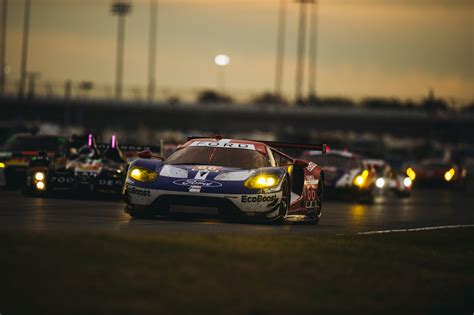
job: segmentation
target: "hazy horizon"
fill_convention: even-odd
[[[416,99],[427,95],[430,88],[439,96],[464,102],[474,99],[474,6],[472,1],[460,0],[319,0],[317,79],[317,92],[322,95],[336,95],[355,98],[378,96]],[[215,54],[224,53],[230,55],[231,63],[225,68],[227,90],[256,91],[273,91],[276,42],[276,31],[279,1],[264,0],[256,1],[243,0],[229,1],[195,0],[169,1],[159,0],[156,82],[158,88],[171,87],[185,88],[200,87],[216,88],[217,70],[213,61]],[[115,77],[116,19],[110,13],[110,0],[89,1],[69,0],[32,0],[30,33],[29,70],[41,73],[41,80],[59,82],[69,79],[76,81],[89,80],[99,84],[113,85]],[[126,18],[125,68],[124,85],[146,88],[147,80],[149,0],[133,1],[132,13]],[[14,80],[19,77],[19,71],[24,1],[9,1],[6,62],[12,69],[7,79]],[[288,0],[287,41],[284,75],[284,92],[289,98],[294,96],[298,4]]]

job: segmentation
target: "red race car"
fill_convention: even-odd
[[[429,158],[430,159],[425,159],[416,164],[412,167],[407,168],[406,172],[415,182],[417,186],[447,186],[459,188],[463,188],[465,186],[467,173],[465,168],[449,161],[443,159]]]

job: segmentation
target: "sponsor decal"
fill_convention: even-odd
[[[265,195],[257,195],[245,196],[245,195],[241,197],[241,202],[245,203],[250,202],[254,203],[267,202],[271,202],[276,200],[278,196],[274,195],[269,196]]]
[[[122,181],[120,180],[115,180],[111,179],[107,180],[106,179],[102,179],[98,181],[98,184],[101,186],[120,186],[122,185]]]
[[[202,187],[215,188],[220,187],[223,185],[221,183],[209,180],[197,179],[184,179],[180,180],[176,180],[172,183],[176,185],[187,186],[198,186]]]
[[[95,178],[100,174],[96,172],[76,172],[76,178],[81,181],[87,181],[93,179],[91,178]]]
[[[73,177],[59,176],[52,176],[51,178],[51,182],[53,183],[57,183],[62,184],[67,183],[69,184],[74,182],[74,178]]]
[[[193,171],[202,171],[215,172],[219,172],[222,168],[223,167],[217,166],[199,165],[197,165],[192,168]]]
[[[314,200],[312,201],[306,201],[305,206],[305,208],[309,209],[316,208],[316,201]]]
[[[141,189],[136,188],[132,186],[127,186],[126,191],[127,193],[140,196],[149,197],[151,196],[151,192],[149,190]]]
[[[251,150],[255,150],[255,146],[253,144],[241,143],[236,143],[220,140],[222,141],[196,141],[190,144],[190,146],[212,147],[226,148],[245,149]]]
[[[317,185],[319,181],[317,180],[305,180],[304,184],[307,185]]]
[[[190,186],[189,191],[190,192],[200,192],[202,187],[203,186]]]
[[[85,164],[81,163],[77,165],[76,170],[77,172],[84,171],[93,171],[98,172],[101,170],[102,166],[102,164]]]
[[[310,162],[307,167],[307,170],[310,172],[312,172],[316,166],[316,164],[312,162]]]

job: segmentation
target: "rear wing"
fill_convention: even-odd
[[[280,149],[284,148],[291,149],[304,150],[308,150],[321,151],[323,155],[327,152],[327,144],[308,144],[284,142],[274,141],[255,140],[245,139],[241,139],[244,141],[251,141],[263,143],[273,148]],[[213,136],[188,136],[187,141],[198,139],[206,139],[213,138],[211,139],[221,140],[223,137],[220,135]]]
[[[148,150],[155,152],[160,152],[160,146],[144,145],[124,144],[119,144],[118,147],[121,151],[126,152],[138,152]],[[109,146],[112,146],[108,143],[99,143],[98,145],[97,143],[97,148],[101,150],[105,150],[111,147]]]
[[[267,141],[253,140],[256,141],[261,142],[273,148],[281,149],[282,148],[294,149],[303,150],[309,150],[320,151],[323,153],[321,154],[326,154],[327,150],[327,145],[325,144],[311,144],[291,143],[285,142],[271,141]]]

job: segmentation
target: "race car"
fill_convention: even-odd
[[[0,187],[5,187],[11,189],[21,188],[25,186],[26,182],[28,165],[31,159],[40,153],[44,156],[51,158],[58,154],[66,154],[68,151],[68,140],[66,137],[51,135],[40,135],[26,134],[22,133],[11,136],[2,148],[0,154]]]
[[[396,196],[401,197],[408,197],[411,195],[412,187],[412,180],[407,176],[403,176],[403,174],[397,173],[385,160],[377,159],[364,159],[363,164],[366,169],[373,169],[376,174],[375,184],[377,193],[384,195],[388,192],[393,192]]]
[[[323,169],[325,176],[325,188],[326,196],[345,199],[347,198],[362,203],[373,203],[375,194],[375,185],[376,175],[374,169],[364,167],[361,157],[351,152],[331,149],[324,154],[320,151],[314,150],[304,152],[301,158],[315,163]]]
[[[154,155],[149,151],[140,153],[141,158],[131,163],[127,176],[124,194],[126,203],[125,212],[136,218],[149,218],[159,215],[167,215],[175,213],[195,213],[219,215],[230,218],[245,218],[257,220],[282,222],[288,217],[298,217],[303,221],[318,223],[321,217],[324,183],[324,175],[319,166],[314,163],[293,158],[276,149],[285,148],[325,150],[325,145],[320,146],[233,139],[223,139],[220,135],[213,138],[190,138],[166,159]]]
[[[121,149],[137,149],[142,150],[148,147],[142,146],[120,146],[117,141],[116,136],[112,136],[110,144],[105,144],[97,145],[93,136],[90,134],[87,138],[87,143],[79,148],[77,154],[57,156],[53,158],[45,156],[39,156],[31,160],[28,170],[27,184],[30,192],[40,195],[44,195],[70,192],[75,193],[81,192],[88,193],[109,193],[118,195],[122,194],[124,182],[128,167],[128,162]],[[100,146],[103,150],[99,151]]]
[[[448,186],[454,188],[464,188],[466,184],[467,172],[465,168],[449,161],[439,158],[429,158],[421,160],[421,161],[406,169],[406,174],[416,181],[416,186]]]

